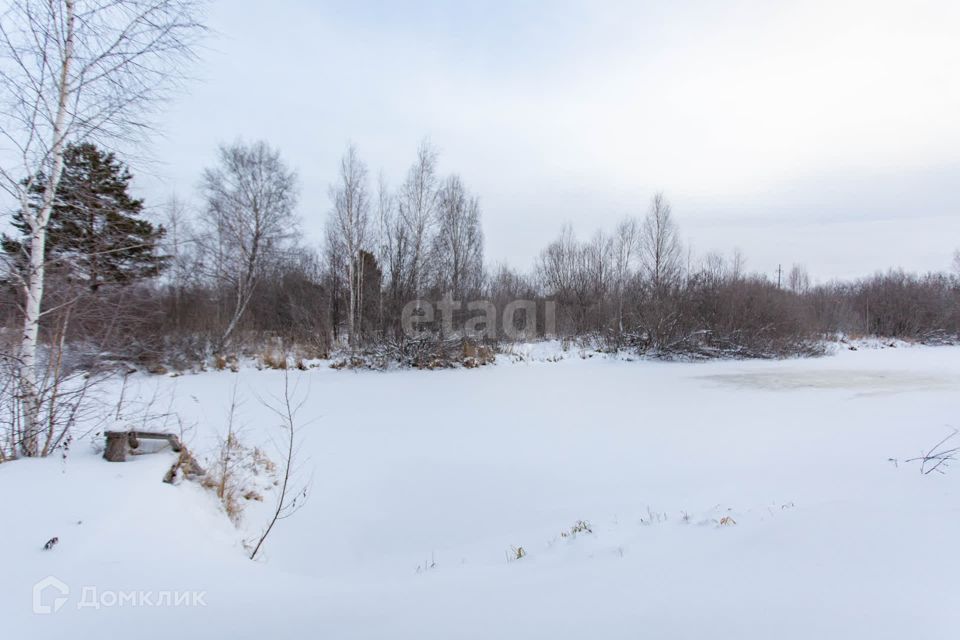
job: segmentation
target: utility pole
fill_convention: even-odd
[[[779,289],[781,288],[782,274],[782,265],[778,263],[777,276],[777,288]]]

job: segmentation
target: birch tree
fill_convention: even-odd
[[[464,296],[474,295],[479,291],[483,280],[483,233],[481,228],[479,199],[468,192],[459,176],[453,175],[447,178],[439,191],[437,213],[438,222],[434,245],[435,286],[440,293],[449,294],[456,300],[463,300]]]
[[[252,298],[264,266],[281,251],[286,243],[295,238],[298,224],[295,214],[297,198],[297,176],[285,164],[277,151],[262,141],[250,144],[240,142],[219,147],[219,166],[207,169],[204,173],[202,187],[207,202],[205,221],[208,231],[208,244],[216,278],[232,292],[227,321],[216,347],[219,352],[228,345]]]
[[[103,144],[134,141],[147,130],[151,110],[169,94],[202,31],[196,0],[10,0],[0,15],[0,138],[4,146],[0,184],[25,213],[29,236],[23,246],[29,247],[28,267],[18,280],[22,293],[22,332],[18,354],[18,371],[24,422],[21,454],[34,457],[46,449],[37,442],[43,402],[38,384],[37,355],[43,309],[46,233],[62,174],[67,143],[95,140]],[[30,193],[41,193],[38,206],[30,206]]]
[[[591,309],[595,327],[598,332],[603,330],[603,326],[606,319],[607,295],[609,291],[614,270],[611,258],[613,253],[613,241],[602,232],[598,230],[591,241],[584,244],[581,250],[581,268],[583,273],[582,277],[584,281],[583,289],[585,293],[583,301],[585,313]]]
[[[382,170],[378,176],[377,194],[376,233],[376,257],[384,273],[387,288],[388,300],[392,301],[396,296],[396,288],[402,268],[397,251],[393,248],[403,240],[396,225],[396,204],[395,197],[391,192],[385,175]],[[384,295],[382,289],[379,295],[379,320],[382,331],[386,331],[385,320]]]
[[[579,262],[582,254],[580,245],[570,225],[566,224],[562,227],[559,237],[542,250],[538,258],[536,269],[536,277],[541,288],[547,296],[554,298],[562,314],[573,323],[572,331],[579,331],[579,302],[577,297],[579,274]]]
[[[809,274],[805,266],[800,264],[794,264],[791,269],[788,276],[788,288],[795,293],[802,294],[806,293],[810,288],[810,279]]]
[[[163,208],[163,225],[166,231],[163,246],[164,255],[169,256],[170,265],[165,275],[167,284],[172,295],[172,312],[175,328],[179,330],[182,311],[182,298],[189,285],[196,280],[199,263],[195,241],[195,234],[187,214],[186,204],[175,195],[168,199]]]
[[[624,312],[626,287],[631,276],[634,262],[636,258],[638,239],[638,225],[636,219],[627,216],[618,225],[613,240],[612,251],[613,255],[614,285],[617,302],[617,336],[624,332]]]
[[[425,264],[436,222],[436,211],[438,200],[438,179],[436,173],[437,153],[425,140],[418,149],[417,158],[411,168],[400,190],[398,206],[398,214],[405,228],[405,233],[407,237],[409,257],[407,275],[409,292],[415,299],[421,296],[425,272]]]
[[[382,173],[379,179],[378,189],[377,218],[380,249],[379,262],[383,265],[386,277],[386,308],[383,313],[384,319],[388,318],[392,335],[395,340],[402,341],[404,337],[400,321],[402,307],[413,297],[411,279],[413,255],[409,228],[400,212],[399,199],[389,188]]]
[[[334,244],[333,251],[345,258],[348,300],[348,337],[351,345],[357,345],[361,311],[365,261],[361,255],[370,239],[370,205],[366,166],[360,159],[356,149],[352,144],[341,159],[339,181],[330,191],[332,207],[329,223],[328,241]]]
[[[641,230],[639,242],[640,258],[645,270],[647,278],[656,294],[659,295],[663,289],[673,283],[681,272],[682,249],[676,225],[673,219],[671,206],[662,193],[658,193],[653,196],[648,214],[644,220]]]

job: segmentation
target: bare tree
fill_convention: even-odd
[[[217,345],[217,351],[222,350],[229,342],[252,298],[264,265],[279,254],[287,243],[296,236],[297,220],[294,211],[297,199],[297,175],[287,168],[277,151],[262,141],[247,145],[242,142],[221,146],[219,152],[219,166],[205,170],[202,185],[207,204],[205,222],[208,229],[208,251],[211,255],[215,277],[231,289],[233,298],[229,318]]]
[[[418,149],[417,158],[410,170],[400,190],[398,201],[398,215],[404,226],[407,239],[409,259],[405,261],[408,267],[406,275],[408,284],[409,294],[416,298],[421,296],[424,282],[426,261],[436,223],[436,213],[438,201],[437,177],[436,173],[437,153],[428,142],[424,140]]]
[[[642,225],[639,244],[640,257],[648,279],[655,293],[661,293],[663,288],[673,283],[681,272],[682,250],[676,226],[673,220],[671,206],[661,192],[654,195],[651,201],[650,209]]]
[[[624,310],[626,289],[633,272],[633,267],[637,256],[639,232],[639,226],[635,218],[626,217],[618,225],[612,243],[613,277],[615,293],[617,300],[617,309],[616,322],[617,336],[624,332]]]
[[[740,248],[735,248],[732,256],[729,274],[730,279],[734,281],[740,280],[745,276],[746,268],[746,258]]]
[[[791,269],[788,276],[788,288],[795,293],[802,294],[807,292],[810,287],[810,280],[809,275],[805,267],[799,264],[794,264]]]
[[[727,264],[722,254],[718,252],[712,251],[706,254],[702,259],[699,274],[700,278],[710,287],[715,288],[724,282],[727,278],[729,274]]]
[[[591,316],[590,321],[592,325],[598,332],[602,332],[607,319],[607,299],[611,285],[613,273],[613,266],[611,262],[613,247],[612,239],[606,236],[602,231],[598,230],[591,241],[584,244],[581,250],[581,275],[584,297],[582,301],[585,313]]]
[[[296,390],[290,387],[289,372],[285,371],[283,394],[276,405],[268,405],[281,420],[281,428],[286,432],[282,447],[283,463],[282,477],[280,478],[279,491],[275,508],[267,525],[252,549],[249,559],[255,559],[270,534],[279,521],[291,516],[302,507],[308,495],[309,483],[298,487],[294,486],[296,473],[297,437],[297,414],[305,400],[305,396],[299,402],[295,400]]]
[[[378,259],[385,269],[387,293],[387,309],[381,313],[390,316],[392,323],[391,327],[394,339],[400,339],[403,335],[398,323],[400,311],[407,300],[411,256],[408,229],[398,210],[398,198],[389,190],[385,178],[381,172],[378,183],[378,220],[379,252]]]
[[[453,175],[446,179],[439,191],[437,215],[438,221],[437,235],[434,240],[433,258],[434,282],[438,292],[451,295],[453,299],[460,300],[479,291],[483,278],[483,234],[481,226],[479,199],[468,193],[459,176]]]
[[[351,345],[356,346],[362,324],[360,320],[363,303],[364,261],[361,253],[367,248],[370,223],[370,207],[366,165],[360,160],[355,147],[351,144],[341,160],[338,184],[330,188],[330,197],[333,204],[328,224],[328,242],[333,243],[331,253],[336,252],[346,267],[348,298],[348,337]]]
[[[192,0],[11,0],[0,17],[0,82],[3,119],[0,123],[0,134],[11,151],[12,165],[0,168],[0,186],[19,203],[29,230],[27,270],[19,280],[23,295],[23,329],[19,348],[20,378],[26,436],[21,446],[23,455],[34,456],[42,452],[37,440],[41,410],[37,374],[37,350],[43,310],[46,233],[64,167],[64,154],[67,143],[95,139],[103,143],[133,141],[145,129],[150,109],[166,96],[202,30],[197,18],[199,3]],[[31,206],[29,195],[39,189],[42,193],[39,206]]]
[[[396,200],[389,188],[385,175],[381,172],[378,177],[376,232],[376,258],[384,271],[388,288],[393,293],[402,271],[399,258],[403,254],[394,250],[394,245],[401,243],[402,235],[396,224]],[[379,323],[382,332],[386,329],[385,325],[384,292],[380,289],[378,303]]]
[[[573,322],[573,332],[579,331],[579,315],[577,309],[577,288],[580,247],[571,226],[567,223],[561,230],[559,237],[542,250],[538,259],[536,270],[538,283],[546,296],[554,298],[562,315],[567,322]]]
[[[187,214],[186,204],[176,196],[172,196],[164,206],[162,214],[165,233],[163,245],[163,253],[169,257],[169,267],[166,271],[165,277],[172,296],[172,313],[174,322],[179,324],[182,314],[182,299],[187,288],[195,281],[198,269],[198,253],[196,243],[196,233]]]

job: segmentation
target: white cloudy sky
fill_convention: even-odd
[[[947,269],[960,235],[960,1],[714,1],[428,2],[344,0],[214,0],[208,20],[214,31],[195,73],[199,78],[163,115],[159,126],[167,135],[151,144],[158,163],[139,183],[154,203],[172,192],[195,199],[198,176],[221,141],[264,138],[278,147],[302,179],[301,211],[309,241],[319,242],[328,206],[327,189],[346,143],[354,141],[374,174],[381,169],[396,184],[425,135],[440,149],[443,172],[458,172],[483,199],[488,258],[525,268],[566,221],[584,238],[628,214],[643,213],[652,192],[663,189],[671,200],[684,236],[697,251],[743,249],[752,270],[773,272],[778,264],[804,263],[818,279],[855,276],[894,265],[914,270]]]

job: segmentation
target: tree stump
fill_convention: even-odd
[[[108,461],[115,462],[122,462],[126,461],[127,456],[130,444],[129,432],[123,432],[109,431],[105,433],[106,439],[106,446],[103,457]]]

